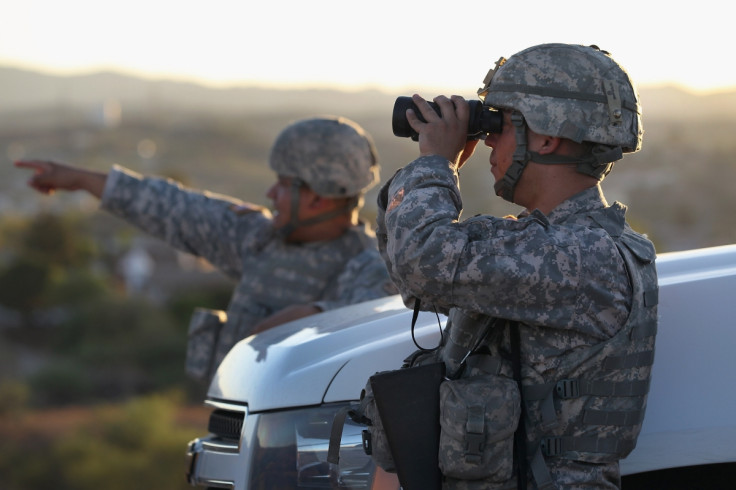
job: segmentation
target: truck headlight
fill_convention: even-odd
[[[296,488],[305,489],[371,489],[374,481],[375,467],[370,457],[365,454],[362,445],[362,427],[348,419],[345,424],[341,441],[340,464],[337,468],[327,462],[329,439],[334,415],[345,404],[332,404],[321,406],[259,414],[255,440],[252,447],[251,477],[249,489],[265,489]]]

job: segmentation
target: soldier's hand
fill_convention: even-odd
[[[86,190],[97,197],[101,196],[106,181],[107,175],[103,173],[78,168],[52,161],[34,160],[15,161],[15,167],[33,169],[33,175],[28,182],[29,186],[44,194],[51,194],[56,190],[65,190],[69,191]]]
[[[465,152],[469,114],[469,108],[467,103],[461,96],[454,96],[450,99],[444,96],[438,96],[434,100],[441,112],[441,117],[421,96],[414,94],[413,100],[426,122],[422,122],[412,110],[407,110],[407,120],[412,127],[419,135],[418,141],[421,156],[439,155],[459,166],[465,161],[460,158]]]
[[[51,194],[57,189],[75,190],[74,178],[72,172],[64,165],[49,161],[31,160],[27,161],[16,161],[15,166],[21,168],[27,168],[33,170],[33,176],[28,180],[28,185],[38,191],[45,194]]]

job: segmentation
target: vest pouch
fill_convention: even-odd
[[[226,311],[203,308],[196,308],[191,318],[188,329],[188,338],[186,360],[186,373],[193,378],[205,382],[209,381],[213,374],[215,355],[220,332],[227,319]]]
[[[450,479],[467,480],[482,480],[488,483],[502,483],[514,477],[513,462],[513,454],[514,434],[517,428],[521,411],[521,400],[517,384],[513,379],[497,375],[485,374],[471,377],[444,381],[440,387],[440,439],[439,464],[443,474]]]
[[[369,454],[376,465],[388,472],[396,472],[395,464],[393,458],[388,442],[387,436],[378,411],[370,380],[366,384],[361,396],[360,406],[362,410],[362,414],[369,422],[369,428],[364,431],[364,448],[367,454]]]

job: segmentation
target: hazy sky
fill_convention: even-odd
[[[131,0],[112,2],[101,0],[7,0],[0,9],[4,23],[0,29],[0,64],[66,74],[110,69],[157,78],[189,79],[219,86],[252,83],[285,86],[379,87],[393,89],[437,88],[472,95],[495,60],[537,43],[556,42],[595,44],[612,53],[639,85],[674,83],[695,90],[718,90],[736,87],[736,65],[731,57],[735,28],[725,2],[705,0],[677,4],[645,0],[601,2],[588,0],[469,1],[465,0],[427,1],[378,0],[359,2],[348,0],[213,0],[194,2],[175,0]]]

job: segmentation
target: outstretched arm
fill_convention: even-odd
[[[101,198],[107,178],[107,173],[89,170],[51,161],[29,160],[25,161],[15,161],[15,167],[33,169],[33,175],[27,184],[39,192],[46,194],[51,194],[56,190],[64,190],[68,191],[85,190],[97,198]]]

